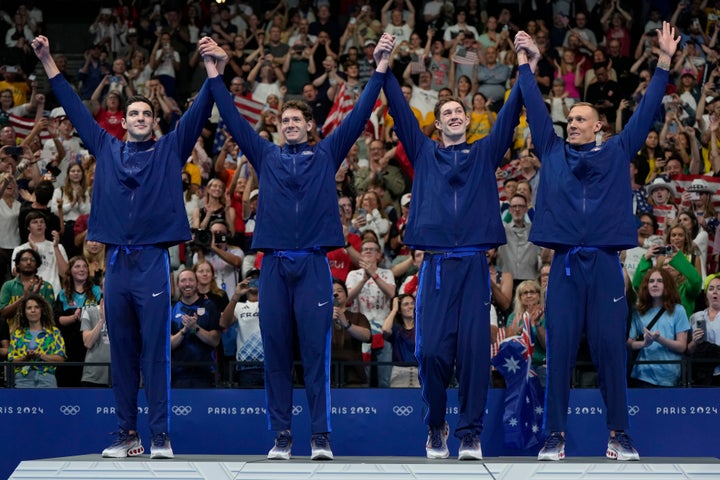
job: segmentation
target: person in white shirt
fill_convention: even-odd
[[[25,227],[29,231],[28,242],[20,245],[13,250],[12,256],[13,262],[20,251],[30,248],[38,252],[42,259],[42,263],[38,270],[37,274],[45,281],[49,282],[53,286],[53,291],[58,292],[62,289],[60,280],[60,276],[64,275],[67,270],[67,264],[68,258],[65,249],[60,243],[60,234],[56,231],[52,232],[52,241],[46,240],[45,236],[46,226],[45,218],[40,212],[30,211],[25,218]]]

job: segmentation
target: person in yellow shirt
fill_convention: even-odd
[[[487,136],[495,122],[497,114],[490,110],[490,104],[483,93],[478,92],[474,94],[472,102],[473,106],[469,125],[466,133],[467,137],[467,143],[470,144]]]

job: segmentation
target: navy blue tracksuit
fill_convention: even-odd
[[[626,381],[626,333],[627,303],[618,251],[635,247],[637,243],[637,223],[632,211],[633,199],[628,165],[643,144],[665,91],[668,75],[667,70],[657,69],[642,99],[623,131],[604,142],[574,146],[557,136],[529,65],[520,65],[518,80],[527,109],[528,121],[538,155],[542,160],[542,170],[535,209],[535,215],[529,239],[533,244],[555,249],[546,298],[547,358],[547,378],[544,425],[551,432],[565,432],[571,375],[582,331],[586,331],[592,357],[598,369],[601,393],[607,409],[607,425],[610,430],[624,430],[628,428]]]
[[[404,241],[408,245],[426,252],[420,272],[416,312],[417,337],[416,346],[422,395],[428,410],[424,421],[431,427],[441,427],[445,424],[446,389],[455,367],[459,384],[460,417],[455,429],[455,436],[461,437],[468,433],[481,434],[490,376],[490,282],[485,251],[505,243],[506,238],[498,210],[499,203],[495,172],[512,141],[514,129],[518,122],[521,105],[520,91],[515,87],[499,114],[490,135],[470,145],[463,143],[446,147],[437,144],[422,133],[394,76],[388,75],[384,87],[397,133],[415,169],[411,206]]]
[[[259,311],[265,359],[265,385],[269,428],[276,431],[289,430],[291,425],[292,387],[291,371],[293,358],[292,340],[293,329],[297,330],[305,373],[306,392],[310,409],[312,434],[330,432],[329,409],[330,348],[333,300],[331,275],[325,251],[343,246],[344,242],[337,204],[335,174],[350,149],[362,132],[380,91],[385,74],[375,72],[350,113],[333,133],[314,146],[304,143],[278,146],[261,138],[239,114],[221,78],[213,78],[209,81],[220,112],[233,137],[258,174],[259,190],[257,219],[253,237],[253,249],[264,251],[259,290]]]
[[[181,171],[211,111],[212,100],[208,85],[204,84],[192,105],[179,121],[176,129],[156,141],[124,142],[112,136],[98,125],[62,75],[56,75],[49,82],[84,143],[97,160],[87,238],[107,245],[106,271],[104,296],[107,324],[113,360],[112,370],[113,390],[116,399],[119,428],[124,431],[137,430],[137,399],[141,370],[149,408],[151,434],[169,433],[170,289],[168,247],[189,240],[191,236],[184,205]]]

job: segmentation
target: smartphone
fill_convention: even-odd
[[[689,196],[690,200],[694,201],[700,199],[700,194],[697,192],[690,192]]]
[[[703,331],[703,336],[699,342],[704,342],[707,335],[707,328],[706,321],[703,319],[699,319],[701,320],[697,320],[695,324],[695,328]]]
[[[248,288],[257,289],[259,288],[259,278],[255,278],[257,277],[249,279],[248,284]]]
[[[367,215],[367,210],[363,208],[358,208],[357,212],[358,216],[363,216]]]

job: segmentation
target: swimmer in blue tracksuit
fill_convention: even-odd
[[[485,251],[505,243],[506,239],[499,212],[499,202],[495,172],[512,141],[522,104],[519,88],[513,88],[495,123],[489,136],[468,145],[465,134],[470,121],[461,101],[453,97],[438,102],[435,108],[435,125],[441,132],[443,146],[439,145],[423,134],[394,76],[387,75],[384,87],[397,133],[415,169],[412,191],[412,203],[404,239],[405,244],[426,252],[420,269],[416,308],[417,333],[416,348],[423,399],[428,409],[424,419],[429,428],[426,450],[427,458],[448,458],[447,441],[449,428],[445,419],[447,398],[446,391],[455,367],[459,388],[460,412],[455,434],[461,441],[458,458],[462,460],[483,459],[479,438],[482,428],[490,375],[490,311],[491,295],[487,262]]]
[[[515,43],[518,55],[521,88],[534,144],[543,163],[530,242],[555,250],[550,273],[546,300],[547,336],[547,378],[544,427],[551,433],[538,457],[539,461],[564,459],[565,433],[571,376],[582,332],[586,331],[591,353],[599,374],[600,388],[607,410],[607,425],[610,432],[606,456],[620,460],[638,460],[639,456],[625,431],[628,427],[626,380],[626,332],[627,306],[623,274],[617,251],[637,246],[637,227],[633,211],[629,164],[643,143],[665,91],[670,63],[679,39],[674,39],[674,31],[666,21],[659,33],[660,55],[657,68],[643,98],[623,131],[606,141],[602,142],[602,125],[597,111],[591,104],[579,103],[571,107],[567,125],[568,141],[557,136],[533,75],[527,65],[529,59],[539,55],[538,50],[526,32],[517,33]]]
[[[152,136],[155,117],[151,100],[141,96],[129,97],[122,123],[127,132],[127,141],[121,141],[109,134],[96,123],[75,92],[60,73],[51,56],[47,38],[40,36],[33,40],[32,45],[47,74],[53,89],[84,143],[97,160],[87,239],[107,244],[107,268],[104,287],[105,308],[112,356],[112,379],[119,425],[118,439],[102,452],[105,457],[124,457],[142,454],[144,450],[137,431],[137,397],[142,370],[149,411],[149,423],[152,436],[151,458],[173,458],[169,437],[170,341],[170,289],[168,247],[190,239],[190,230],[185,214],[181,177],[181,171],[211,111],[212,99],[209,87],[205,85],[174,131],[155,141]]]
[[[332,281],[325,250],[345,245],[337,205],[335,174],[349,150],[363,131],[380,91],[394,39],[385,33],[375,49],[376,71],[364,89],[352,111],[332,134],[314,146],[307,144],[308,133],[312,128],[312,111],[305,102],[289,101],[282,106],[280,129],[287,143],[282,147],[262,139],[239,114],[217,72],[222,71],[227,60],[227,54],[211,40],[201,42],[200,50],[204,58],[213,95],[230,132],[257,172],[259,185],[257,221],[253,237],[253,248],[265,251],[260,277],[259,313],[265,359],[265,383],[269,429],[278,432],[275,444],[268,454],[269,459],[290,459],[292,439],[290,432],[293,383],[291,374],[293,361],[292,332],[297,330],[304,369],[306,392],[311,415],[311,459],[333,459],[329,443],[329,373],[333,296]]]

